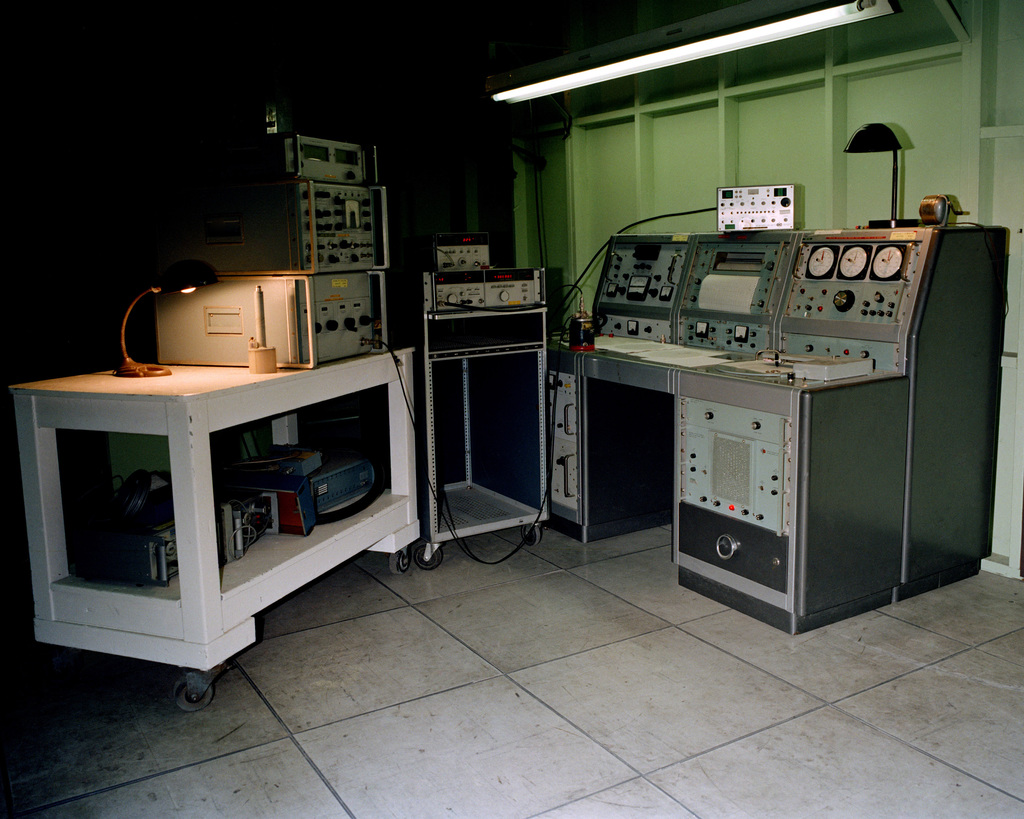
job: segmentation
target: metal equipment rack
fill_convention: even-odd
[[[520,526],[524,538],[534,541],[539,538],[539,524],[548,517],[546,437],[545,432],[546,308],[543,302],[486,308],[440,303],[434,299],[434,273],[426,273],[423,346],[423,422],[419,425],[420,445],[426,477],[421,486],[421,526],[424,543],[414,548],[413,559],[422,569],[438,566],[443,556],[440,544],[449,540]],[[543,294],[542,271],[538,269],[539,292]]]

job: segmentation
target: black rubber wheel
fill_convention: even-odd
[[[410,569],[411,561],[408,548],[403,548],[389,555],[389,568],[392,574],[404,574]]]
[[[527,524],[522,527],[521,532],[521,538],[525,546],[532,546],[538,544],[542,538],[542,529],[539,525],[533,524],[534,525]]]
[[[419,568],[426,570],[432,570],[438,567],[441,563],[443,559],[443,549],[439,546],[434,549],[429,559],[425,557],[427,547],[427,543],[421,543],[414,548],[413,553],[413,560]]]
[[[176,684],[174,692],[174,698],[176,703],[181,710],[188,712],[195,712],[203,709],[212,701],[214,694],[214,684],[210,684],[200,697],[190,696],[188,692],[187,683],[185,679],[180,679]]]

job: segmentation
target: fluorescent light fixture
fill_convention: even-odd
[[[895,10],[888,0],[859,0],[835,5],[710,37],[603,65],[497,91],[491,95],[495,101],[519,102],[601,82],[785,39],[859,21],[891,14]],[[488,85],[492,87],[516,81],[512,74],[488,79]],[[691,25],[681,24],[670,31],[660,30],[656,34],[678,34],[684,27],[695,28]],[[577,58],[580,62],[591,58],[590,53]],[[635,45],[637,37],[621,43]],[[550,64],[563,64],[567,61],[563,58]],[[768,5],[761,0],[759,5],[763,9]],[[602,49],[594,49],[595,55]]]

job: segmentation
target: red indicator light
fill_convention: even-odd
[[[730,511],[735,511],[735,505],[731,504],[729,504],[729,507],[728,507]]]

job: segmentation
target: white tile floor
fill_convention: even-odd
[[[3,728],[5,816],[228,817],[765,817],[961,817],[1024,816],[1024,583],[987,574],[803,635],[789,636],[678,586],[665,528],[584,545],[548,530],[540,543],[495,566],[474,562],[449,542],[440,568],[392,576],[383,555],[365,554],[266,613],[264,641],[241,654],[219,681],[212,705],[192,715],[181,712],[168,696],[176,672],[165,666],[101,655],[80,655],[78,668],[5,700]],[[471,541],[487,559],[506,553],[511,544],[493,535]]]

